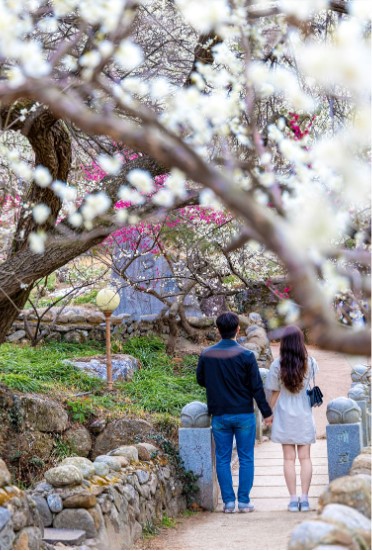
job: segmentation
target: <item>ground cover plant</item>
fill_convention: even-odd
[[[166,354],[164,341],[157,337],[134,337],[123,343],[113,344],[113,348],[132,355],[140,360],[142,367],[134,376],[133,381],[115,383],[113,393],[106,393],[104,381],[87,375],[62,360],[70,358],[95,355],[104,353],[104,346],[100,343],[92,342],[85,344],[57,343],[52,342],[34,347],[5,344],[0,347],[0,383],[18,392],[28,392],[45,393],[65,402],[73,421],[84,423],[93,416],[101,414],[110,417],[115,417],[125,414],[144,416],[148,414],[161,414],[154,420],[161,425],[173,425],[183,406],[190,401],[205,399],[204,390],[197,385],[195,378],[196,357],[186,356],[180,364]]]

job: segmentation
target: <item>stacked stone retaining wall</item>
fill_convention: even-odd
[[[164,515],[173,518],[186,509],[186,501],[182,484],[175,469],[153,444],[143,443],[135,446],[122,446],[96,458],[94,462],[82,457],[67,458],[58,466],[47,471],[44,480],[33,489],[26,492],[10,485],[10,475],[4,462],[0,460],[0,487],[3,479],[3,486],[0,490],[0,549],[54,549],[53,542],[58,543],[58,534],[64,535],[73,530],[74,546],[93,549],[130,549],[143,533],[144,528],[148,528],[161,521]]]

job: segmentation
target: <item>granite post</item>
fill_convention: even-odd
[[[199,402],[192,402],[183,408],[181,415],[181,423],[182,427],[179,430],[179,452],[184,464],[185,469],[193,472],[199,476],[197,483],[199,490],[199,505],[203,508],[212,511],[216,508],[218,501],[218,487],[216,474],[214,442],[210,425],[210,417],[208,413],[206,404]]]
[[[361,410],[361,421],[362,437],[362,441],[363,447],[370,445],[369,428],[369,420],[367,410],[367,402],[364,400],[355,400]]]
[[[361,410],[356,402],[349,398],[343,397],[339,397],[329,403],[327,407],[327,417],[329,424],[326,428],[329,481],[348,474],[355,458],[360,452],[363,446],[363,440],[361,422]]]

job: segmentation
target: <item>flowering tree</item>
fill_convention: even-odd
[[[369,114],[369,4],[363,0],[283,0],[276,2],[237,0],[177,0],[173,3],[154,0],[50,0],[29,0],[26,5],[2,1],[4,28],[0,41],[4,77],[0,83],[2,129],[21,131],[35,151],[35,169],[23,160],[18,151],[2,143],[6,167],[25,182],[16,234],[0,273],[1,336],[25,300],[28,285],[104,239],[119,226],[135,223],[139,217],[164,216],[164,210],[198,199],[201,205],[214,207],[221,202],[237,217],[241,231],[225,250],[232,251],[249,241],[259,242],[276,256],[288,274],[301,323],[312,330],[313,339],[322,347],[353,353],[369,353],[368,330],[339,326],[330,306],[337,292],[348,292],[357,301],[366,297],[369,256],[368,252]],[[106,150],[97,160],[108,175],[88,195],[79,198],[74,186],[66,184],[71,163],[70,135],[66,123],[71,129],[92,137],[105,137],[136,151],[139,157],[128,162]],[[166,172],[170,175],[162,186],[156,188],[153,178]],[[119,199],[129,206],[113,214],[111,207]],[[59,220],[63,203],[67,215]]]

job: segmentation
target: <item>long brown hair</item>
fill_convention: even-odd
[[[303,333],[297,326],[288,326],[285,330],[280,342],[280,376],[284,385],[290,392],[297,393],[303,388],[303,382],[307,368],[307,362],[308,354],[305,345]]]

